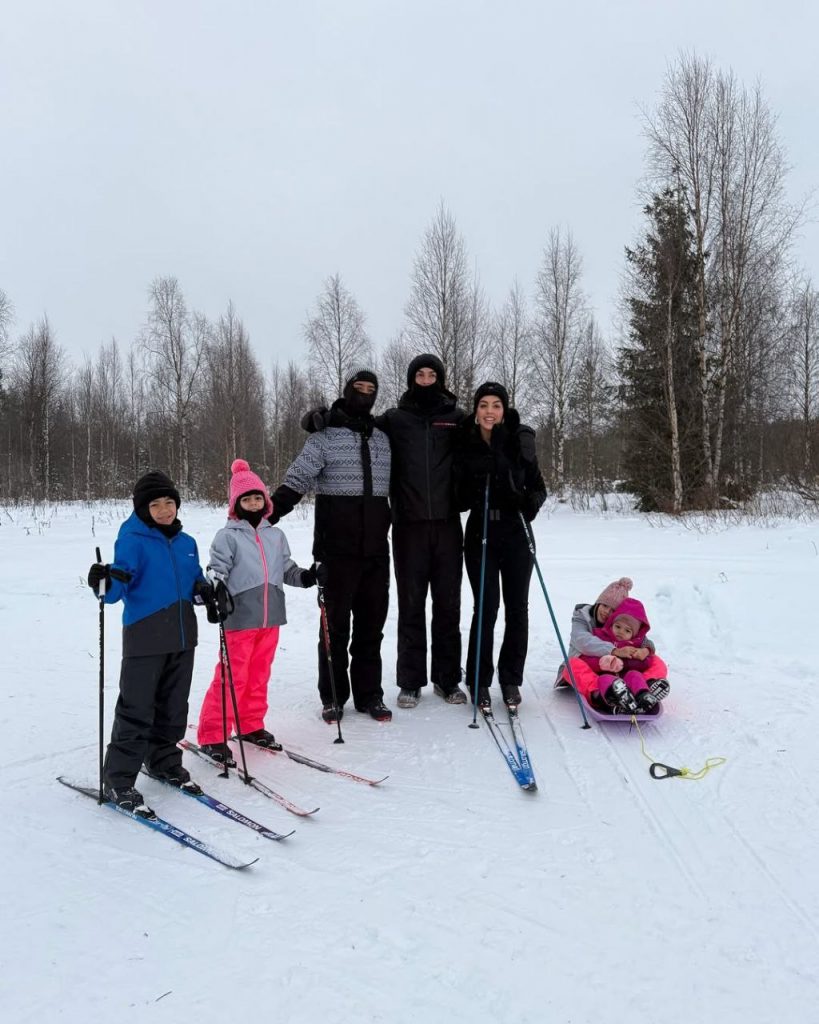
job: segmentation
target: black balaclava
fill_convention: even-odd
[[[168,497],[172,499],[176,505],[177,513],[181,503],[179,492],[170,477],[160,471],[151,471],[140,478],[134,486],[133,501],[135,512],[139,519],[151,528],[156,529],[167,537],[173,537],[183,528],[177,517],[173,523],[166,526],[156,523],[151,516],[149,509],[150,502],[159,498]]]
[[[421,407],[427,408],[435,406],[440,402],[445,385],[445,370],[442,362],[436,355],[425,353],[415,357],[410,361],[407,372],[407,384],[412,400]],[[415,382],[415,375],[422,368],[432,369],[436,374],[436,381],[429,385],[420,385]]]
[[[377,397],[378,381],[376,374],[371,370],[360,368],[352,372],[348,377],[343,390],[343,396],[346,413],[353,417],[364,416],[370,414]],[[375,391],[371,394],[365,394],[357,390],[352,386],[357,382],[369,382],[375,386]]]
[[[234,510],[235,514],[238,519],[247,521],[254,529],[258,528],[259,524],[266,514],[266,507],[264,504],[261,509],[254,511],[245,510],[241,505],[241,499],[253,495],[259,495],[265,502],[266,498],[262,491],[252,490],[244,493],[239,496],[236,501]]]

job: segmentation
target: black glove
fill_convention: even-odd
[[[540,507],[540,503],[535,495],[531,494],[527,494],[522,497],[521,504],[521,510],[523,515],[527,522],[531,523],[537,515]]]
[[[195,581],[193,591],[193,603],[199,605],[207,605],[213,601],[214,593],[213,585],[207,581],[202,579]]]
[[[217,580],[213,587],[213,596],[211,601],[207,605],[207,618],[210,623],[223,623],[228,617],[234,609],[234,602],[226,586],[221,580]]]
[[[330,416],[330,411],[325,407],[319,407],[310,410],[304,414],[300,422],[303,429],[310,433],[319,432],[325,429],[329,426]]]
[[[329,568],[325,563],[321,562],[319,563],[314,563],[313,568],[315,572],[316,580],[317,585],[323,588],[327,585],[329,578]]]
[[[116,580],[122,583],[127,583],[131,581],[133,575],[126,571],[112,567],[110,564],[93,563],[89,570],[87,580],[89,587],[97,594],[99,590],[100,581],[105,580],[106,584],[110,584],[111,580]]]
[[[301,585],[305,588],[315,587],[317,579],[315,564],[308,569],[301,570]]]
[[[281,518],[274,506],[274,510],[267,518],[269,523],[273,526],[277,525]]]

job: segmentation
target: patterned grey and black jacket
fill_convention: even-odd
[[[354,416],[346,414],[341,398],[332,405],[328,428],[309,436],[301,452],[287,470],[284,482],[273,494],[274,521],[288,513],[304,494],[314,492],[316,496],[313,556],[318,561],[333,557],[388,557],[388,533],[390,522],[389,494],[391,463],[390,445],[386,434],[374,426],[374,418],[369,414]]]

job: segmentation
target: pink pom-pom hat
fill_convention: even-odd
[[[231,465],[231,478],[229,488],[229,503],[228,518],[237,519],[236,508],[239,499],[248,493],[257,492],[263,494],[265,501],[264,517],[271,515],[273,511],[273,504],[266,486],[258,475],[251,470],[248,462],[242,459],[235,459]]]

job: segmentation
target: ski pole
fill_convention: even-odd
[[[99,662],[98,743],[99,779],[98,802],[101,806],[104,801],[103,782],[103,774],[104,756],[103,752],[104,738],[104,599],[106,582],[104,577],[100,582],[97,591],[99,611]],[[101,552],[99,546],[95,550],[97,564],[102,564]]]
[[[475,677],[473,687],[473,719],[469,726],[473,729],[478,729],[477,718],[479,680],[480,672],[484,589],[487,547],[488,523],[488,513],[490,482],[490,474],[487,472],[484,496],[481,560],[478,602],[478,618],[476,634],[475,667]]]
[[[529,548],[545,599],[551,619],[563,656],[563,663],[568,673],[572,688],[577,699],[583,721],[582,729],[589,729],[590,727],[583,704],[573,673],[565,646],[563,642],[537,557],[530,525],[526,520],[522,512],[518,512],[523,526]]]
[[[252,780],[247,768],[244,746],[244,742],[242,738],[238,707],[225,633],[224,624],[221,620],[219,624],[220,638],[220,656],[223,666],[223,672],[226,667],[236,731],[236,736],[239,746],[242,768],[242,776],[245,784],[249,785]],[[223,774],[227,775],[227,763]],[[227,749],[227,738],[225,734],[225,746]],[[227,730],[225,721],[224,729],[226,734]],[[224,686],[224,674],[223,676],[223,688]]]
[[[338,732],[338,738],[333,741],[336,745],[344,743],[340,725],[341,711],[338,701],[333,668],[329,627],[326,608],[324,586],[317,582],[318,600],[320,611],[321,628],[325,651],[333,703],[337,711],[336,721]]]

